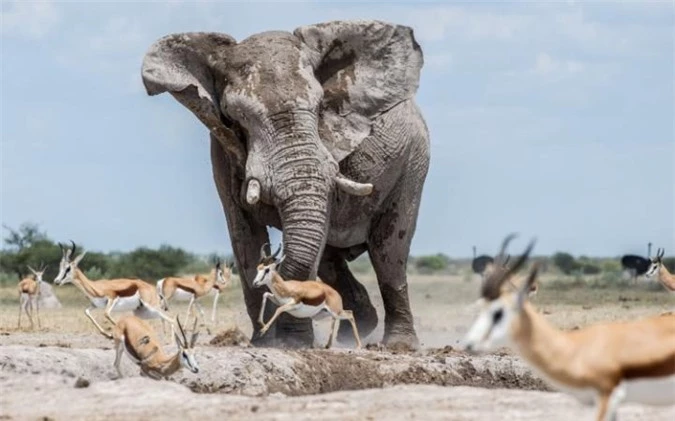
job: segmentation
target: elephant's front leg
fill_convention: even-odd
[[[350,270],[344,257],[339,249],[326,245],[319,267],[319,277],[338,291],[343,299],[343,307],[348,310],[352,310],[354,314],[359,331],[364,337],[371,333],[376,327],[378,322],[378,318],[376,310],[372,304],[370,298],[366,289],[354,276]],[[353,340],[353,331],[351,326],[346,323],[341,323],[339,330],[339,338],[341,342],[344,342]]]
[[[229,161],[229,156],[224,153],[222,145],[211,135],[211,157],[215,184],[225,213],[232,246],[239,274],[246,307],[253,326],[253,342],[257,345],[263,345],[258,334],[260,327],[256,322],[260,312],[264,290],[251,287],[257,272],[257,266],[260,256],[260,247],[270,240],[265,226],[254,221],[249,214],[245,213],[236,200],[239,191],[233,189],[233,180],[234,174]],[[265,341],[269,342],[275,335],[267,335]],[[268,309],[268,317],[271,317],[272,309]]]
[[[402,345],[415,349],[419,348],[419,342],[414,328],[409,299],[406,268],[410,245],[415,228],[419,199],[413,196],[403,200],[392,201],[383,214],[375,220],[369,238],[369,254],[376,274],[384,305],[385,317],[384,343],[389,346]]]

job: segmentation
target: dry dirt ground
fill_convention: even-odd
[[[529,371],[519,358],[506,352],[482,356],[467,356],[451,349],[466,330],[477,309],[471,304],[476,297],[477,284],[460,278],[424,276],[411,279],[411,300],[423,349],[417,352],[394,352],[377,345],[382,333],[378,329],[366,339],[367,349],[356,352],[344,344],[338,349],[280,350],[247,347],[248,323],[238,286],[234,286],[220,304],[217,325],[199,339],[199,374],[181,372],[168,381],[154,381],[138,376],[138,369],[125,358],[122,364],[125,379],[114,379],[112,343],[97,334],[82,312],[85,302],[75,289],[67,287],[56,289],[64,308],[42,313],[43,328],[36,331],[16,329],[17,304],[13,289],[0,291],[0,420],[48,420],[221,419],[429,419],[470,420],[516,419],[521,420],[592,420],[594,411],[566,396],[552,391]],[[544,284],[534,302],[553,323],[567,329],[603,320],[626,320],[673,309],[674,300],[661,291],[629,290],[593,290],[547,291]],[[623,405],[619,420],[675,420],[675,407],[655,407]],[[382,308],[374,281],[365,280],[380,314]],[[323,343],[326,324],[316,324],[318,346]]]

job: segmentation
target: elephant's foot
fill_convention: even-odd
[[[407,285],[397,289],[387,284],[380,284],[380,288],[385,306],[385,329],[383,341],[388,348],[392,348],[404,350],[415,350],[419,349],[419,341],[417,337],[413,323],[413,319],[409,304]]]
[[[262,336],[256,328],[251,340],[252,346],[261,347],[292,348],[294,349],[303,348],[312,348],[314,341],[314,337],[311,319],[302,319],[296,318],[288,314],[282,314],[274,323],[269,331]]]
[[[392,329],[385,333],[383,340],[384,345],[390,350],[407,351],[414,351],[419,350],[420,344],[413,327],[412,326],[408,328],[400,328]]]

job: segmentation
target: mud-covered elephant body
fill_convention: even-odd
[[[143,80],[149,95],[168,92],[191,111],[210,129],[213,174],[226,217],[251,321],[257,318],[263,291],[251,288],[262,245],[268,241],[267,225],[282,229],[285,259],[280,271],[283,277],[303,280],[317,277],[337,288],[344,298],[346,308],[354,310],[360,330],[366,335],[377,326],[377,315],[363,286],[351,275],[346,262],[368,250],[385,304],[385,341],[417,344],[408,298],[405,268],[429,161],[428,131],[414,99],[423,62],[421,50],[410,28],[376,21],[338,21],[302,27],[292,32],[264,32],[237,43],[228,35],[213,33],[172,34],[155,42],[146,55],[143,65]],[[312,343],[311,322],[284,315],[279,320],[274,337],[288,344]]]

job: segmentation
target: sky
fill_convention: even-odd
[[[225,220],[212,178],[207,129],[170,95],[146,96],[139,72],[145,51],[157,39],[169,33],[192,31],[226,32],[238,40],[265,30],[291,30],[302,25],[340,19],[377,19],[411,26],[426,58],[416,99],[431,133],[431,160],[411,254],[445,253],[452,256],[469,256],[474,244],[480,253],[494,253],[507,232],[520,232],[514,251],[532,237],[538,238],[536,253],[546,254],[561,250],[577,255],[614,256],[626,253],[646,254],[647,242],[675,253],[674,3],[670,2],[406,3],[269,2],[265,3],[159,2],[2,2],[0,222],[13,227],[27,221],[38,223],[52,238],[62,242],[71,238],[90,249],[122,251],[166,243],[202,253],[231,251]]]

